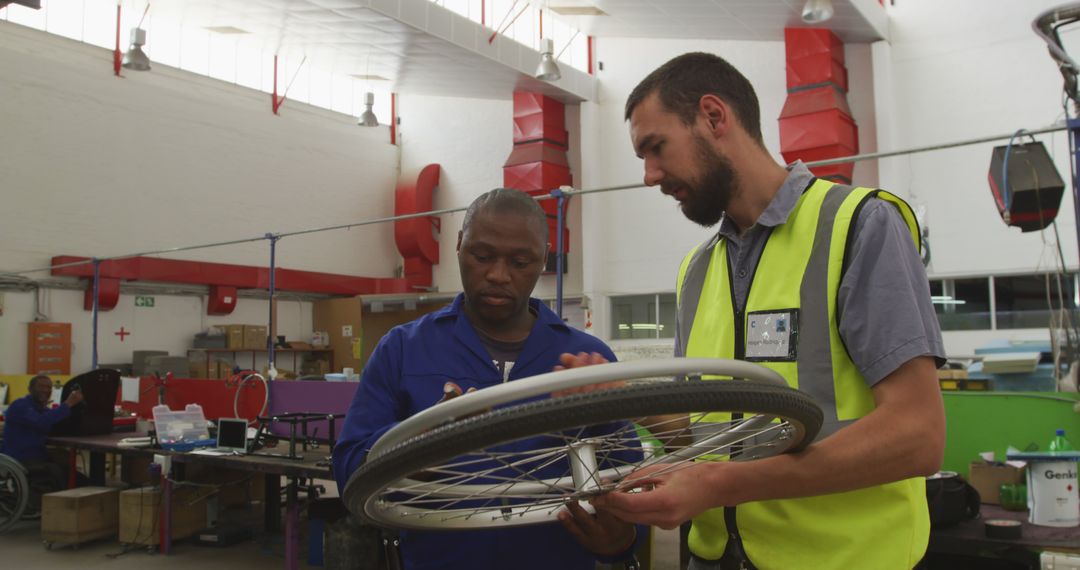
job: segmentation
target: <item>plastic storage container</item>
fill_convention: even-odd
[[[183,411],[173,411],[166,405],[155,406],[152,410],[158,441],[163,449],[183,451],[203,446],[214,445],[215,441],[209,437],[208,423],[200,404],[188,404]]]

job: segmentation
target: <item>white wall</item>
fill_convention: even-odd
[[[276,117],[265,94],[159,65],[145,73],[123,70],[123,79],[112,76],[111,52],[0,21],[0,171],[3,175],[0,215],[0,272],[46,267],[53,255],[108,256],[236,239],[392,215],[398,168],[397,148],[389,144],[388,128],[360,129],[353,118],[287,100]],[[389,223],[350,230],[283,239],[278,245],[278,267],[376,277],[392,277],[399,260]],[[102,314],[100,333],[103,341],[122,326],[139,333],[101,353],[101,361],[126,361],[129,348],[157,348],[181,355],[191,336],[207,323],[198,299],[158,296],[156,308],[134,310],[131,298],[122,298],[116,311]],[[22,372],[25,367],[25,323],[33,319],[32,296],[8,292],[0,326],[0,373]],[[55,291],[50,319],[75,323],[76,371],[89,367],[89,313],[82,310],[80,294]],[[266,266],[270,251],[264,242],[171,254],[170,258]],[[266,303],[245,299],[224,322],[266,323]],[[282,310],[282,332],[299,339],[310,335],[310,308],[295,318]]]
[[[489,190],[503,186],[503,166],[510,155],[513,145],[513,102],[509,100],[487,100],[411,95],[402,95],[399,100],[402,137],[401,161],[403,177],[413,176],[424,166],[433,162],[442,165],[440,185],[433,198],[435,209],[466,207],[479,195]],[[462,212],[441,216],[440,263],[434,267],[434,285],[442,292],[461,292],[460,274],[457,262],[455,247],[463,216]],[[568,271],[564,278],[564,297],[575,297],[581,294],[582,245],[581,240],[581,200],[572,200],[568,211],[567,226],[570,231],[570,251],[568,255]],[[581,156],[577,141],[581,140],[578,105],[566,105],[566,120],[570,143],[568,157],[576,186],[580,182]],[[554,275],[543,275],[533,296],[554,297],[556,287]]]
[[[267,96],[159,66],[150,73],[111,77],[110,53],[4,24],[0,32],[0,171],[5,172],[0,228],[0,269],[41,266],[54,254],[104,255],[238,237],[389,215],[399,159],[384,129],[360,130],[346,117],[287,102],[278,118],[270,114]],[[1059,74],[1030,28],[1031,19],[1054,1],[1018,2],[961,0],[946,3],[900,2],[890,7],[892,44],[846,45],[850,105],[860,128],[861,152],[927,145],[1045,126],[1061,117]],[[986,181],[992,143],[858,164],[854,181],[887,188],[926,208],[934,253],[931,276],[1013,273],[1049,268],[1050,242],[1003,226],[992,203]],[[750,78],[760,96],[765,143],[779,161],[777,118],[786,97],[783,42],[766,42],[600,38],[596,43],[599,85],[598,100],[567,108],[575,186],[588,189],[641,183],[642,166],[631,150],[623,110],[624,99],[641,78],[670,58],[688,51],[712,51],[730,60]],[[607,337],[607,308],[610,295],[673,291],[678,260],[711,232],[684,219],[673,201],[651,188],[587,195],[570,207],[571,255],[565,295],[589,297],[595,333]],[[402,170],[408,174],[433,161],[444,166],[435,208],[465,206],[478,194],[502,184],[502,167],[512,148],[512,102],[405,95],[399,97]],[[398,263],[389,225],[281,242],[279,263],[286,267],[389,277]],[[20,296],[8,293],[0,327],[0,371],[21,368],[25,348],[17,345],[30,314]],[[443,216],[440,265],[435,268],[435,285],[444,293],[461,289],[453,249],[462,214]],[[265,263],[267,248],[261,244],[181,254],[185,258],[252,264]],[[1077,253],[1071,199],[1066,195],[1059,219],[1066,260],[1075,269]],[[1043,136],[1066,178],[1069,170],[1064,135]],[[967,353],[982,333],[966,336],[946,336],[950,352]],[[545,275],[537,292],[545,297],[554,293],[554,277]],[[999,332],[998,337],[1040,335],[1040,331]],[[1066,43],[1075,44],[1080,34],[1066,32]],[[177,326],[189,335],[196,320]],[[74,308],[67,320],[87,317]]]
[[[892,27],[891,64],[893,134],[889,143],[904,148],[951,142],[1047,126],[1063,118],[1061,99],[1062,79],[1047,52],[1046,46],[1033,32],[1030,24],[1038,13],[1060,2],[1046,0],[1017,2],[966,0],[940,3],[900,2],[890,8]],[[1023,233],[1002,223],[993,203],[987,180],[992,147],[1007,143],[1002,141],[882,160],[889,169],[881,184],[926,205],[933,256],[930,275],[972,275],[1036,270],[1049,250],[1039,233]],[[1067,193],[1057,218],[1068,266],[1077,267],[1076,228],[1071,197]],[[1038,136],[1052,153],[1069,188],[1068,146],[1064,134]],[[1050,268],[1044,259],[1041,270]]]
[[[1062,79],[1042,42],[1031,30],[1031,21],[1041,12],[1060,3],[1055,1],[1014,2],[969,0],[930,4],[902,2],[890,7],[892,43],[887,46],[874,46],[875,73],[885,74],[891,89],[876,91],[881,129],[880,150],[892,150],[959,141],[1044,127],[1064,118],[1061,102]],[[1059,265],[1053,229],[1028,234],[1004,225],[994,206],[987,180],[992,148],[1008,142],[1000,141],[881,160],[881,186],[897,191],[917,207],[925,207],[932,251],[930,277],[1050,272]],[[1065,133],[1036,136],[1050,151],[1067,186],[1057,219],[1066,266],[1073,271],[1077,266],[1076,225],[1072,201],[1068,145]],[[943,334],[948,354],[967,355],[992,339],[1045,340],[1050,336],[1046,329],[983,331],[951,331]],[[1080,55],[1077,28],[1064,27],[1062,36],[1072,56]]]
[[[195,296],[154,295],[155,307],[136,307],[132,295],[121,295],[118,304],[113,310],[99,313],[98,363],[130,363],[133,350],[165,350],[174,356],[183,356],[191,345],[193,334],[215,324],[262,324],[268,321],[268,308],[264,301],[241,298],[232,314],[227,316],[206,316],[204,299]],[[44,289],[41,294],[42,310],[54,320],[72,323],[72,373],[78,373],[90,369],[93,335],[92,312],[82,310],[83,294],[77,291]],[[5,292],[4,314],[0,319],[0,374],[24,373],[26,369],[27,323],[32,320],[34,311],[34,294]],[[291,300],[286,293],[278,301],[277,332],[291,340],[310,340],[312,325],[311,303]],[[277,367],[294,371],[292,353],[278,358]],[[252,366],[251,355],[240,353],[235,359],[243,366]],[[266,364],[265,356],[260,356],[254,363],[260,368]],[[122,327],[127,335],[122,339],[116,334]]]
[[[583,105],[583,187],[596,188],[642,183],[643,166],[632,150],[623,108],[630,91],[650,72],[675,56],[691,51],[704,51],[719,54],[743,72],[755,87],[760,103],[764,142],[780,163],[778,118],[786,98],[785,54],[783,42],[680,40],[643,40],[630,38],[602,38],[596,42],[597,60],[603,63],[603,70],[598,72],[600,93],[598,103]],[[608,297],[615,295],[674,291],[678,264],[687,251],[707,238],[713,232],[685,220],[674,201],[654,189],[644,188],[592,195],[584,198],[584,238],[586,246],[584,289],[592,302],[594,327],[599,335],[608,337]],[[845,51],[849,75],[848,101],[860,130],[860,144],[864,153],[874,151],[876,134],[870,46],[848,46]],[[872,165],[858,165],[855,174],[856,183],[876,185],[877,169]]]
[[[1061,79],[1043,44],[1029,28],[1032,18],[1055,2],[993,3],[993,10],[977,0],[943,3],[902,2],[890,7],[893,44],[845,46],[849,80],[848,100],[860,130],[860,152],[866,153],[963,140],[1047,125],[1061,118]],[[1042,271],[1055,267],[1054,235],[1023,234],[1004,225],[994,208],[986,180],[991,148],[1001,142],[857,163],[854,183],[884,187],[926,209],[933,249],[930,277]],[[597,58],[602,64],[599,101],[583,105],[585,188],[641,182],[642,166],[632,153],[622,107],[626,97],[640,79],[670,58],[687,51],[709,51],[725,57],[749,77],[761,100],[764,141],[779,161],[777,119],[785,97],[783,44],[779,42],[745,42],[618,39],[602,38],[597,41]],[[585,293],[593,299],[594,324],[600,336],[608,336],[608,296],[673,290],[677,266],[685,252],[711,233],[684,220],[674,202],[652,188],[601,194],[585,198]],[[946,334],[948,352],[966,355],[988,338],[1046,338],[1045,330]],[[1077,267],[1076,233],[1071,198],[1066,194],[1058,220],[1067,264]],[[1040,136],[1056,159],[1060,173],[1069,178],[1068,148],[1064,134]],[[1065,31],[1065,42],[1080,56],[1080,33]]]

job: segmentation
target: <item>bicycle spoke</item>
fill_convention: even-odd
[[[585,501],[600,493],[630,491],[654,477],[664,477],[706,461],[746,461],[809,444],[820,426],[820,411],[807,397],[786,387],[747,382],[654,382],[514,405],[488,404],[492,411],[456,421],[434,430],[417,431],[424,422],[413,422],[417,430],[405,432],[379,447],[350,481],[343,498],[350,509],[377,523],[406,528],[486,528],[552,522],[570,501]],[[633,474],[648,467],[649,475]]]

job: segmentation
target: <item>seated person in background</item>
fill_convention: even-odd
[[[613,361],[615,356],[603,342],[567,325],[538,299],[529,298],[546,263],[548,229],[545,213],[531,196],[513,189],[496,189],[479,196],[468,208],[458,237],[457,252],[464,294],[459,294],[451,305],[393,329],[381,339],[368,362],[333,453],[333,470],[341,491],[379,437],[405,419],[451,396],[552,371],[566,352],[561,365],[573,366],[576,360]],[[406,570],[431,568],[472,570],[489,568],[593,570],[597,561],[615,562],[629,559],[645,531],[610,516],[589,514],[572,502],[560,516],[561,525],[548,525],[455,532],[401,531],[401,554]]]
[[[51,461],[46,451],[45,444],[52,426],[70,416],[71,408],[84,401],[81,390],[73,390],[65,401],[53,410],[48,407],[53,389],[52,381],[47,375],[36,375],[29,381],[28,394],[12,403],[5,412],[5,424],[3,441],[0,445],[0,453],[7,455],[18,461],[30,471],[30,483],[36,487],[58,490],[66,487],[66,468]]]

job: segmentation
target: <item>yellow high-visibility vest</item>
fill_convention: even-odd
[[[679,348],[686,357],[738,358],[755,361],[780,373],[791,386],[811,395],[826,414],[819,441],[874,409],[873,393],[849,356],[839,334],[836,305],[850,232],[861,208],[869,199],[883,199],[897,206],[919,247],[920,234],[912,209],[899,198],[880,190],[843,186],[817,179],[801,196],[786,222],[772,229],[758,263],[743,311],[736,313],[725,242],[719,235],[689,253],[680,267],[677,294],[679,310]],[[760,569],[910,569],[923,557],[930,530],[924,478],[913,478],[859,490],[806,498],[762,501],[708,511],[694,519],[689,539],[690,551],[706,560],[720,559],[726,547],[729,533],[724,515],[733,516],[747,556]],[[782,327],[789,335],[786,347],[764,346],[758,326]],[[730,414],[706,414],[705,423],[730,422]],[[758,339],[749,348],[757,357],[747,355],[748,339]]]

